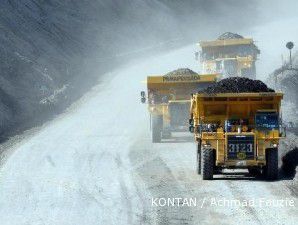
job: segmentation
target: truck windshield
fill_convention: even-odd
[[[266,112],[262,113],[257,113],[256,116],[256,128],[263,129],[277,129],[279,126],[278,114],[276,113],[268,112],[264,113]]]

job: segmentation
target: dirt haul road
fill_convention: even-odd
[[[140,82],[149,73],[164,73],[178,67],[197,68],[187,62],[191,61],[193,47],[178,50],[162,56],[148,59],[144,62],[135,64],[106,75],[114,78],[104,80],[65,113],[47,124],[27,138],[4,151],[10,155],[2,164],[0,179],[0,209],[1,225],[50,224],[68,225],[81,224],[87,225],[102,224],[237,224],[295,224],[298,218],[297,179],[282,180],[275,182],[268,182],[252,179],[243,174],[237,176],[232,173],[224,177],[219,175],[214,181],[202,181],[195,171],[196,166],[195,145],[190,134],[179,134],[177,139],[170,140],[166,143],[152,144],[150,140],[149,127],[149,116],[145,105],[140,104],[139,91],[146,89]]]

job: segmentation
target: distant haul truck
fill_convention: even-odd
[[[249,38],[245,38],[237,34],[228,32],[221,35],[217,40],[209,41],[202,41],[198,44],[201,50],[197,55],[197,58],[199,58],[202,66],[202,73],[206,73],[210,74],[214,73],[221,74],[223,78],[234,76],[247,77],[247,78],[256,79],[256,67],[255,63],[260,52],[260,51],[254,43],[253,39]]]
[[[279,141],[285,134],[281,127],[280,113],[281,101],[283,97],[282,93],[267,92],[265,93],[231,93],[209,94],[195,94],[192,96],[190,109],[191,117],[189,121],[190,125],[190,131],[194,133],[195,139],[197,142],[197,156],[198,174],[202,174],[202,178],[205,180],[213,179],[213,175],[225,168],[247,168],[252,173],[262,172],[268,180],[273,180],[277,179],[278,173],[278,151]]]
[[[171,133],[177,131],[188,131],[188,122],[190,103],[190,95],[199,91],[216,82],[217,75],[184,74],[177,76],[173,75],[169,76],[147,76],[147,95],[143,90],[141,93],[141,99],[142,103],[148,103],[148,109],[150,114],[150,118],[152,138],[152,142],[155,143],[161,142],[162,139],[167,139],[171,137]]]

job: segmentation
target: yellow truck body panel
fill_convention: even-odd
[[[238,45],[246,45],[253,44],[254,42],[252,38],[245,38],[241,39],[232,39],[220,40],[204,41],[200,41],[199,44],[202,47],[214,47],[221,46]]]

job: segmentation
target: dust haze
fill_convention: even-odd
[[[0,132],[4,138],[14,133],[16,129],[21,130],[48,119],[52,115],[61,111],[90,88],[103,73],[114,69],[132,59],[155,54],[160,51],[171,50],[187,44],[192,44],[199,38],[212,38],[225,30],[240,29],[245,25],[249,27],[253,25],[253,20],[241,19],[234,20],[231,18],[241,18],[241,15],[256,15],[255,0],[251,4],[234,1],[221,2],[213,1],[140,1],[134,0],[62,1],[55,0],[45,1],[26,0],[22,1],[12,0],[6,0],[1,2],[0,32],[1,73],[1,120],[2,126]],[[220,18],[224,19],[226,26],[222,27]],[[234,14],[226,13],[233,10]]]
[[[193,197],[210,199],[215,196],[230,199],[263,198],[276,200],[282,198],[294,199],[297,205],[297,178],[283,178],[273,183],[252,180],[244,175],[238,180],[232,174],[226,179],[203,183],[195,173],[195,145],[189,135],[179,137],[181,142],[175,142],[152,144],[150,138],[149,115],[146,107],[139,102],[139,91],[146,89],[141,82],[148,75],[163,74],[178,68],[189,68],[199,73],[200,67],[193,54],[198,50],[196,44],[200,40],[213,40],[225,32],[232,32],[254,39],[261,52],[257,65],[257,77],[273,87],[277,86],[286,93],[286,107],[284,119],[288,122],[297,121],[297,74],[283,72],[284,78],[274,83],[274,71],[288,62],[288,51],[285,46],[288,40],[298,45],[297,12],[298,2],[294,0],[279,1],[275,0],[86,0],[2,0],[0,10],[0,140],[1,164],[0,206],[1,224],[63,224],[67,225],[80,224],[220,224],[224,221],[228,224],[246,223],[263,224],[295,224],[297,220],[297,208],[247,208],[243,207],[167,208],[152,208],[149,199],[159,197]],[[292,130],[283,144],[284,149],[289,150],[297,146],[297,130]]]

